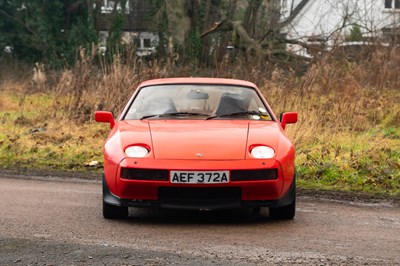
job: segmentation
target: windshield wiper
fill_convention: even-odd
[[[172,113],[167,113],[160,115],[160,117],[171,116],[183,116],[187,115],[202,116],[208,116],[208,115],[203,113],[189,112],[170,112]]]
[[[184,116],[188,115],[199,116],[208,116],[208,115],[203,113],[187,112],[172,112],[170,113],[156,114],[143,116],[143,117],[139,119],[141,120],[154,117],[161,117],[178,116]]]
[[[207,120],[213,119],[215,118],[226,117],[235,116],[252,115],[260,115],[260,112],[254,111],[243,111],[241,112],[236,112],[227,114],[217,115],[211,116],[206,119]]]
[[[147,115],[140,118],[140,120],[144,120],[145,119],[155,117],[163,115],[161,114],[153,114],[151,115]]]

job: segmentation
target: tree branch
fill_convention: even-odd
[[[219,21],[221,22],[216,22],[212,27],[201,34],[201,38],[202,38],[212,33],[219,31],[231,31],[233,30],[232,23],[231,21]]]
[[[268,56],[282,54],[283,49],[275,50],[262,49],[268,47],[269,43],[262,40],[267,38],[271,39],[276,40],[282,43],[296,44],[308,49],[316,49],[315,47],[307,44],[307,43],[297,40],[291,40],[286,38],[279,34],[277,34],[271,30],[266,33],[261,41],[258,42],[250,37],[243,25],[241,21],[235,21],[225,20],[217,23],[209,29],[201,34],[202,38],[212,33],[220,31],[235,31],[239,38],[238,48],[247,51],[252,51],[259,55],[264,55]],[[286,51],[285,54],[292,54]]]
[[[310,1],[311,0],[302,0],[293,10],[290,14],[288,18],[278,24],[276,28],[278,31],[288,25],[292,23],[293,21],[297,16],[304,8]]]
[[[36,35],[36,31],[35,33],[31,28],[30,30],[29,26],[24,23],[16,18],[10,15],[6,12],[4,10],[0,9],[0,13],[7,17],[8,18],[15,21],[21,25],[28,31],[32,34],[35,35]]]

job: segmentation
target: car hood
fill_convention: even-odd
[[[155,120],[139,121],[121,121],[119,128],[122,146],[126,147],[130,145],[142,143],[151,146],[154,158],[161,159],[193,159],[216,160],[236,160],[248,158],[248,147],[252,145],[267,145],[275,148],[278,146],[279,136],[276,131],[280,130],[276,122],[263,121],[221,120]]]
[[[248,123],[226,121],[222,122],[218,121],[206,121],[203,120],[187,122],[189,121],[170,120],[168,121],[149,121],[153,142],[155,158],[170,159],[243,159],[246,148],[248,129]]]

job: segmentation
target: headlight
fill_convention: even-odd
[[[125,153],[127,157],[140,158],[142,158],[146,156],[149,152],[149,150],[142,146],[131,146],[125,149]]]
[[[272,148],[265,146],[255,146],[251,151],[251,155],[255,158],[262,159],[266,159],[273,158],[275,154],[275,152]]]

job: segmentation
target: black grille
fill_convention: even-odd
[[[212,209],[223,208],[233,208],[240,207],[241,189],[237,187],[211,188],[207,188],[203,187],[201,188],[171,187],[163,187],[159,189],[159,199],[162,207],[183,208],[208,208]]]
[[[169,171],[167,170],[148,169],[132,168],[122,168],[121,171],[121,178],[133,180],[142,180],[163,181],[168,181],[169,175]]]
[[[182,187],[178,188],[174,187],[171,188],[167,187],[163,187],[159,189],[159,199],[188,199],[186,200],[194,199],[225,199],[240,198],[241,194],[241,189],[236,187],[228,188],[203,188],[205,187],[199,188],[186,188]]]
[[[266,180],[273,180],[277,179],[278,175],[277,174],[277,169],[258,169],[256,170],[232,170],[231,173],[231,181],[247,181]]]

